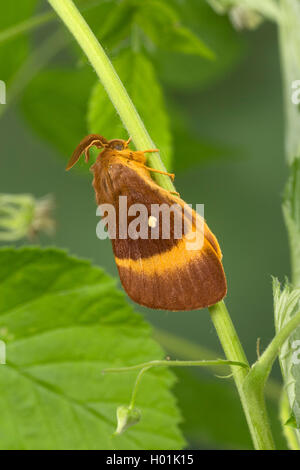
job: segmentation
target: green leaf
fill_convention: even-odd
[[[292,428],[297,428],[297,423],[294,415],[292,414],[287,420],[284,424],[287,426],[294,427]]]
[[[22,101],[22,109],[27,119],[37,133],[43,138],[51,143],[53,147],[57,148],[65,157],[68,160],[74,149],[81,139],[87,134],[86,119],[86,114],[88,99],[91,87],[94,82],[94,75],[91,69],[86,66],[77,70],[60,68],[47,70],[35,77],[25,91]]]
[[[180,21],[180,17],[172,7],[164,2],[157,0],[144,0],[135,19],[137,23],[157,46],[168,51],[186,54],[198,55],[210,59],[214,58],[214,54],[211,49],[207,47],[201,39],[188,28],[182,25]]]
[[[209,61],[202,57],[189,55],[182,55],[172,52],[165,52],[159,49],[155,55],[155,59],[159,76],[163,79],[167,86],[177,88],[184,88],[190,92],[192,88],[199,90],[200,87],[212,87],[214,83],[229,75],[230,71],[234,68],[241,59],[245,52],[245,38],[236,32],[232,27],[227,17],[216,14],[205,1],[193,0],[189,0],[186,2],[178,2],[175,0],[170,0],[171,5],[175,6],[181,19],[197,35],[204,39],[203,40],[214,52],[216,59]]]
[[[281,291],[281,285],[277,278],[273,278],[273,290],[274,308],[275,322],[276,332],[280,331],[296,312],[297,306],[300,299],[300,288],[293,289],[293,287],[286,282],[284,287]]]
[[[98,3],[100,4],[91,3],[91,8],[82,9],[81,13],[101,44],[110,55],[114,53],[114,49],[119,46],[122,41],[126,41],[130,36],[131,27],[133,15],[135,11],[135,6],[131,4],[128,0],[123,0],[120,2],[116,0],[106,0]],[[88,60],[85,54],[75,41],[70,45],[79,58],[80,63],[89,64]]]
[[[168,118],[161,89],[156,77],[154,67],[145,55],[126,50],[115,60],[114,65],[124,85],[139,113],[151,137],[161,152],[162,158],[167,168],[170,168],[171,156],[171,138]],[[116,138],[129,138],[123,126],[121,121],[107,95],[101,83],[96,83],[90,98],[88,117],[88,124],[89,132],[94,133],[99,133],[109,139]]]
[[[149,371],[141,386],[136,400],[142,414],[141,421],[120,436],[112,437],[116,424],[116,411],[118,406],[129,402],[136,373],[102,375],[101,371],[109,366],[124,366],[163,357],[163,352],[151,338],[151,330],[139,315],[135,313],[115,286],[115,282],[100,269],[91,266],[89,262],[68,257],[65,253],[52,249],[46,250],[25,248],[21,250],[6,249],[0,250],[0,337],[7,345],[6,358],[8,364],[0,366],[0,449],[180,449],[184,443],[178,428],[179,415],[170,388],[174,382],[174,376],[167,370]]]
[[[111,49],[129,38],[131,34],[131,29],[134,19],[135,14],[138,9],[138,2],[130,0],[121,1],[123,2],[118,2],[113,5],[110,5],[110,11],[107,11],[105,22],[101,26],[97,25],[97,36],[102,44]]]
[[[10,40],[0,43],[0,58],[1,70],[0,79],[5,81],[8,85],[16,72],[20,67],[27,56],[29,51],[29,38],[23,35],[22,36],[16,37]],[[33,14],[37,1],[38,0],[28,0],[24,1],[16,0],[11,0],[8,2],[1,2],[0,31],[2,32],[27,19]]]
[[[300,329],[299,326],[281,348],[279,356],[280,363],[286,391],[287,393],[291,410],[295,417],[298,428],[300,427],[300,380],[299,365],[295,363],[295,355],[297,355],[297,350],[294,346],[298,344],[298,349],[299,351]],[[275,325],[277,334],[282,329],[295,313],[299,312],[300,292],[300,288],[294,288],[287,283],[282,290],[278,280],[274,278],[273,283],[274,313],[275,317]]]

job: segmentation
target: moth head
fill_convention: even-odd
[[[85,153],[85,162],[88,163],[90,157],[89,150],[92,146],[96,146],[98,149],[108,147],[110,143],[104,137],[97,134],[90,134],[83,139],[76,148],[72,155],[72,156],[67,165],[66,170],[71,169],[76,163],[79,159],[82,154]]]
[[[114,139],[109,141],[107,147],[111,149],[114,149],[119,151],[123,150],[127,148],[131,140],[131,136],[127,141],[120,139]]]

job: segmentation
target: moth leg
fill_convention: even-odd
[[[173,180],[175,179],[175,175],[170,173],[148,167],[144,165],[144,168],[150,171],[150,172],[154,172],[168,176]],[[159,151],[159,149],[151,149],[142,151],[144,153],[160,152]]]
[[[174,180],[175,176],[174,174],[159,170],[155,169],[152,168],[144,165],[143,167],[148,170],[148,171],[157,173],[162,174],[168,176],[173,180]]]
[[[180,193],[179,193],[175,191],[169,191],[171,195],[172,194],[175,195],[179,197],[180,197]]]
[[[148,153],[159,152],[159,149],[151,149],[147,150],[143,150],[142,153]]]

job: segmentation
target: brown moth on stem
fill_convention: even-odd
[[[115,208],[116,224],[114,236],[109,232],[112,243],[114,254],[122,285],[129,296],[136,302],[149,308],[176,311],[185,311],[203,308],[213,305],[225,297],[227,289],[226,280],[221,260],[222,254],[217,240],[210,230],[202,217],[188,206],[179,196],[157,185],[151,177],[151,173],[157,172],[168,175],[173,179],[174,175],[146,166],[146,153],[159,151],[155,149],[135,151],[128,148],[130,140],[114,139],[109,141],[100,135],[92,134],[84,138],[76,148],[67,166],[67,170],[73,167],[83,153],[85,154],[85,162],[89,162],[89,149],[93,146],[103,149],[91,167],[94,177],[93,184],[98,205],[109,204]],[[148,215],[139,236],[130,236],[130,224],[136,223],[134,214],[129,211],[126,220],[126,227],[121,228],[123,216],[120,199],[126,195],[128,208],[144,206]],[[164,225],[165,222],[163,208],[169,210],[169,225],[166,237]],[[201,240],[200,244],[190,248],[196,240]],[[186,228],[178,234],[177,226]],[[153,208],[159,209],[153,216]]]

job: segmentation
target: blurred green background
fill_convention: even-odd
[[[224,265],[228,281],[227,305],[250,361],[256,359],[256,341],[259,336],[263,348],[274,335],[271,280],[272,274],[282,280],[289,272],[289,257],[287,240],[281,210],[281,196],[287,176],[283,147],[283,107],[276,30],[272,24],[264,24],[254,32],[235,32],[226,17],[218,17],[206,4],[199,11],[199,18],[186,10],[186,22],[216,53],[215,63],[197,57],[163,51],[154,55],[153,61],[158,78],[163,88],[166,104],[171,120],[177,190],[188,203],[204,203],[206,220],[220,242],[224,257]],[[52,239],[42,236],[39,241],[44,246],[55,245],[105,268],[114,277],[117,273],[109,241],[99,241],[96,237],[96,210],[91,176],[77,171],[65,172],[65,162],[78,142],[78,129],[74,134],[73,146],[64,155],[51,143],[41,137],[29,123],[22,102],[23,93],[18,94],[13,105],[9,105],[9,91],[7,108],[1,117],[0,136],[1,153],[0,166],[0,193],[30,193],[37,197],[53,193],[56,203],[57,232]],[[180,381],[176,389],[185,421],[184,426],[191,446],[210,448],[247,447],[251,446],[240,407],[232,393],[233,386],[230,381],[216,379],[212,374],[182,371],[178,374]],[[181,313],[153,311],[135,305],[135,309],[142,312],[150,323],[156,327],[183,337],[223,355],[207,310]],[[74,54],[65,50],[51,60],[51,66],[75,62],[74,78],[81,59],[72,62]],[[35,32],[31,40],[32,48],[37,47],[37,39],[51,33],[58,26],[52,23]],[[37,94],[38,105],[46,120],[48,115],[47,98]],[[52,94],[62,94],[61,83],[52,81]],[[67,134],[72,135],[73,120],[71,115],[70,122],[62,121]],[[207,405],[207,399],[215,394],[217,404],[213,411]],[[0,63],[0,79],[5,76],[5,61]],[[59,109],[56,116],[49,112],[49,121],[60,120]],[[219,382],[225,397],[218,401],[218,386]],[[233,430],[226,429],[226,420],[230,420]],[[81,118],[79,109],[74,108],[77,120]],[[279,372],[276,368],[273,376],[279,381]],[[193,405],[199,411],[196,423]],[[277,439],[283,444],[278,430]],[[83,124],[86,118],[82,112]]]

